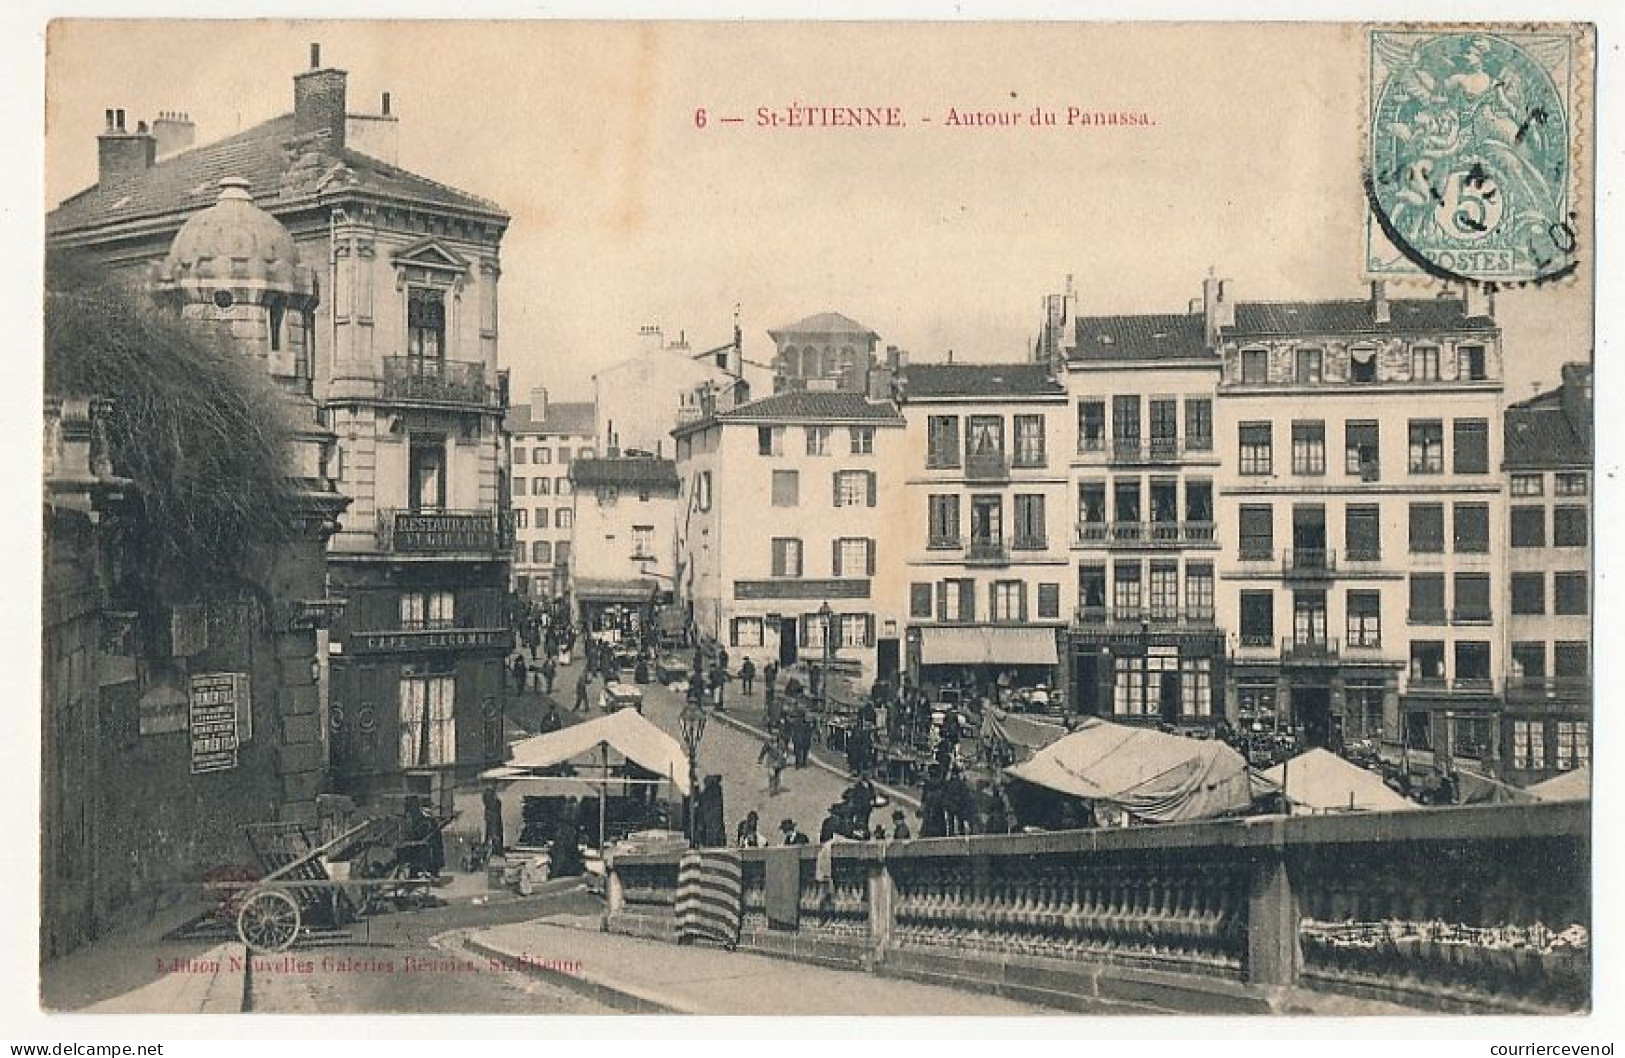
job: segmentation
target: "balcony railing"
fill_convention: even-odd
[[[496,390],[486,382],[485,364],[399,356],[384,357],[379,394],[385,401],[422,402],[487,407],[496,405]]]
[[[1018,535],[1011,542],[1011,549],[1019,551],[1041,551],[1047,549],[1047,538],[1043,536],[1024,536]]]
[[[1215,537],[1215,524],[1210,521],[1119,521],[1115,522],[1079,522],[1075,529],[1075,541],[1079,544],[1173,547],[1213,544]]]
[[[1528,696],[1551,697],[1589,697],[1592,684],[1591,679],[1584,677],[1523,676],[1508,676],[1505,681],[1506,693]]]
[[[1109,441],[1103,436],[1079,436],[1076,451],[1078,455],[1104,455],[1108,450]]]
[[[1001,453],[985,453],[968,456],[965,462],[965,475],[968,480],[979,481],[1006,481],[1010,475],[1009,463],[1005,455]]]
[[[460,553],[505,554],[513,548],[512,517],[496,511],[417,511],[382,508],[378,513],[377,537],[379,550],[390,553],[410,554]]]
[[[1328,576],[1336,572],[1336,552],[1324,549],[1307,549],[1299,548],[1283,551],[1282,566],[1283,573],[1296,576]]]
[[[1442,605],[1438,607],[1412,607],[1407,610],[1407,619],[1409,624],[1416,625],[1443,625],[1447,623],[1445,610]]]
[[[1274,638],[1272,633],[1250,633],[1244,632],[1239,635],[1239,643],[1242,648],[1253,649],[1268,649],[1274,645]]]
[[[1494,687],[1494,680],[1488,676],[1459,676],[1451,680],[1450,686],[1453,691],[1478,694],[1486,694],[1493,693]]]
[[[1003,540],[988,540],[986,541],[972,541],[967,551],[967,561],[974,563],[1000,564],[1009,562],[1008,550]]]
[[[1154,628],[1189,625],[1212,626],[1215,616],[1214,607],[1192,606],[1181,609],[1177,607],[1100,607],[1080,606],[1075,610],[1075,622],[1084,625],[1121,625],[1136,628],[1147,626]]]
[[[1294,637],[1288,637],[1281,640],[1281,655],[1284,663],[1321,664],[1335,662],[1339,656],[1339,641],[1335,639],[1305,639]]]
[[[1466,608],[1458,607],[1452,610],[1452,624],[1480,625],[1493,623],[1492,611],[1487,608]]]
[[[1098,521],[1086,521],[1077,523],[1075,530],[1075,541],[1080,544],[1088,544],[1103,543],[1108,539],[1109,531],[1109,523]]]

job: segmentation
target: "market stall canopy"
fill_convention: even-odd
[[[1067,729],[1059,724],[1039,720],[994,707],[987,710],[983,717],[987,735],[1007,745],[1024,760],[1031,757],[1033,753],[1053,743],[1068,733]]]
[[[658,582],[650,578],[634,578],[626,579],[578,577],[573,585],[573,592],[578,601],[609,603],[641,604],[649,601],[658,587]]]
[[[1417,809],[1418,805],[1386,786],[1381,777],[1322,748],[1315,748],[1261,773],[1277,790],[1285,783],[1287,796],[1294,806],[1321,811],[1399,811]]]
[[[631,708],[625,708],[606,716],[522,741],[512,746],[512,757],[506,765],[483,773],[482,778],[509,779],[579,758],[598,755],[604,746],[646,770],[668,779],[680,794],[689,794],[687,759],[681,744]]]
[[[1071,796],[1118,805],[1136,817],[1157,822],[1191,821],[1216,817],[1248,808],[1252,804],[1251,781],[1242,756],[1219,740],[1201,740],[1089,718],[1078,730],[1038,751],[1028,762],[1005,770],[1012,777]]]
[[[1527,788],[1528,792],[1545,801],[1575,801],[1591,799],[1591,775],[1589,765],[1564,773]]]
[[[928,627],[921,629],[921,645],[920,664],[925,665],[1055,665],[1058,658],[1054,629],[1011,626],[974,627]]]

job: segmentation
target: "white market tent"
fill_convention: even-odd
[[[1325,812],[1344,811],[1399,811],[1417,809],[1418,805],[1386,786],[1381,777],[1322,748],[1314,748],[1262,773],[1262,777],[1279,790],[1285,783],[1285,793],[1294,809]]]
[[[1543,801],[1574,801],[1591,799],[1591,775],[1589,765],[1564,773],[1529,787],[1527,791]]]
[[[662,778],[645,782],[669,782],[679,797],[690,794],[687,757],[680,743],[631,708],[624,708],[614,713],[513,744],[509,763],[480,773],[483,780],[502,782],[519,795],[555,795],[561,782],[594,786],[599,791],[600,843],[603,839],[605,799],[611,782],[623,789],[640,781],[609,774],[616,756]],[[593,778],[546,776],[545,771],[569,762],[585,764],[597,773]],[[505,826],[510,825],[507,817],[518,812],[521,797],[514,797],[504,805]]]
[[[1219,740],[1201,740],[1090,718],[1074,732],[1036,751],[1029,761],[1005,770],[1014,778],[1075,797],[1117,805],[1133,815],[1150,821],[1169,822],[1209,819],[1244,810],[1252,804],[1252,780],[1241,755]]]

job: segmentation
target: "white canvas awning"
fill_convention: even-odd
[[[947,626],[921,628],[921,665],[1055,665],[1058,658],[1054,629],[1045,627],[997,626]]]
[[[677,741],[631,708],[625,708],[606,716],[519,742],[512,747],[510,760],[504,765],[481,773],[484,779],[512,781],[568,761],[578,760],[587,765],[598,764],[606,749],[644,769],[669,780],[681,796],[689,793],[687,756]]]
[[[1322,748],[1315,748],[1263,772],[1262,777],[1278,789],[1285,781],[1287,797],[1294,806],[1316,811],[1401,811],[1418,809],[1418,805],[1388,787],[1381,777]]]

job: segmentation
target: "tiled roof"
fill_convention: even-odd
[[[782,334],[846,334],[873,337],[878,337],[872,330],[845,315],[835,312],[824,312],[807,317],[795,323],[770,329],[768,333],[775,338]]]
[[[680,485],[674,461],[661,458],[623,457],[577,460],[571,464],[570,479],[576,488],[591,488],[603,486],[614,486],[624,488],[661,488],[676,492]]]
[[[781,421],[818,423],[851,421],[901,423],[902,419],[894,405],[888,401],[870,401],[864,394],[844,391],[791,390],[763,398],[717,414],[714,419],[725,422]]]
[[[549,402],[546,407],[546,418],[539,421],[533,418],[533,406],[529,404],[513,404],[509,407],[505,426],[512,434],[552,434],[568,436],[594,437],[596,432],[595,419],[595,402],[584,402]]]
[[[1227,336],[1319,335],[1323,334],[1428,332],[1437,331],[1493,331],[1496,326],[1492,318],[1466,316],[1464,301],[1453,298],[1389,299],[1390,323],[1380,325],[1374,321],[1371,302],[1365,299],[1299,302],[1244,302],[1236,304],[1236,326],[1224,329]]]
[[[910,399],[937,397],[976,396],[1033,396],[1064,395],[1064,387],[1052,377],[1046,364],[1019,362],[1015,363],[975,364],[915,363],[908,365],[904,373],[905,391]]]
[[[159,160],[153,167],[106,187],[94,186],[65,200],[47,219],[48,235],[57,236],[125,221],[190,212],[211,205],[218,196],[220,179],[237,176],[248,181],[255,201],[270,212],[352,192],[471,212],[500,220],[509,219],[497,204],[407,171],[351,149],[333,150],[328,132],[297,133],[294,114],[280,116],[226,138]]]
[[[1156,314],[1080,317],[1076,322],[1076,349],[1068,352],[1071,359],[1134,360],[1205,358],[1214,356],[1205,343],[1203,316],[1187,314]]]
[[[1568,387],[1584,385],[1589,392],[1590,368],[1565,367],[1565,385],[1508,406],[1505,415],[1504,460],[1509,469],[1534,469],[1556,466],[1591,465],[1593,455],[1589,421],[1576,421],[1577,414],[1589,418],[1591,411],[1588,398],[1581,394],[1568,392]],[[1585,402],[1572,411],[1565,399],[1570,396]]]

